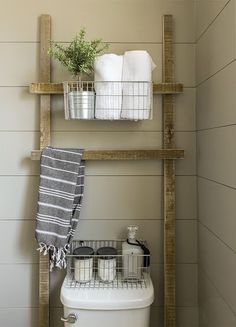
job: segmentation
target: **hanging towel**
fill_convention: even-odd
[[[96,95],[95,112],[95,118],[102,119],[108,119],[112,120],[116,119],[120,119],[122,102],[122,78],[123,56],[112,54],[106,54],[96,58],[94,65],[94,82]]]
[[[50,261],[50,270],[55,267],[62,268],[66,267],[65,255],[69,251],[70,243],[73,237],[78,222],[83,195],[84,185],[84,175],[85,163],[81,160],[83,152],[83,150],[47,147],[42,150],[40,170],[41,168],[40,176],[36,230],[35,234],[39,245],[39,251],[45,255],[49,253]]]
[[[126,51],[124,55],[123,64],[123,72],[122,76],[123,86],[123,100],[122,105],[121,118],[134,120],[138,120],[149,119],[151,106],[152,96],[152,71],[156,66],[153,62],[151,57],[147,51],[139,50],[134,51]]]

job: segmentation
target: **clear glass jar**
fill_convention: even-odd
[[[75,255],[74,262],[74,277],[77,282],[84,283],[91,281],[93,277],[93,258],[94,252],[93,248],[85,246],[83,247],[79,247],[75,249],[74,248],[73,255]]]
[[[116,277],[116,264],[117,266],[116,259],[117,251],[115,248],[111,247],[102,247],[97,250],[98,260],[98,275],[99,279],[103,282],[113,282]]]

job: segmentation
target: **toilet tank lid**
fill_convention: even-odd
[[[144,308],[149,306],[153,303],[154,299],[154,291],[153,286],[151,279],[146,288],[103,288],[69,288],[65,280],[64,281],[61,290],[60,298],[63,306],[70,308],[76,309],[95,310],[122,310],[137,309]]]

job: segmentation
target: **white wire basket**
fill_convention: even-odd
[[[131,120],[135,121],[152,119],[153,99],[153,87],[152,82],[135,81],[127,82],[112,81],[106,82],[82,81],[64,82],[64,97],[65,119],[80,119],[91,120],[95,119],[102,120]]]
[[[67,255],[67,275],[65,281],[65,286],[71,288],[148,288],[150,281],[150,254],[128,254],[122,255],[122,244],[125,240],[97,240],[75,241],[75,239],[72,243],[70,254]],[[75,249],[81,249],[81,247],[92,249],[94,253],[80,255],[74,254]],[[108,248],[116,249],[116,253],[108,254],[98,254],[100,249]],[[146,246],[143,240],[142,244]]]

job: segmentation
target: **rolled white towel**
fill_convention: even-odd
[[[122,78],[123,56],[112,54],[106,54],[96,58],[94,65],[94,76],[96,96],[95,107],[95,117],[99,119],[120,119],[121,114],[122,100],[122,87],[121,82]]]
[[[123,98],[122,105],[121,118],[127,119],[138,120],[149,119],[150,115],[151,104],[152,98],[152,71],[156,66],[147,51],[141,50],[135,51],[129,51],[125,52],[123,62],[123,71],[122,75],[123,87]]]

